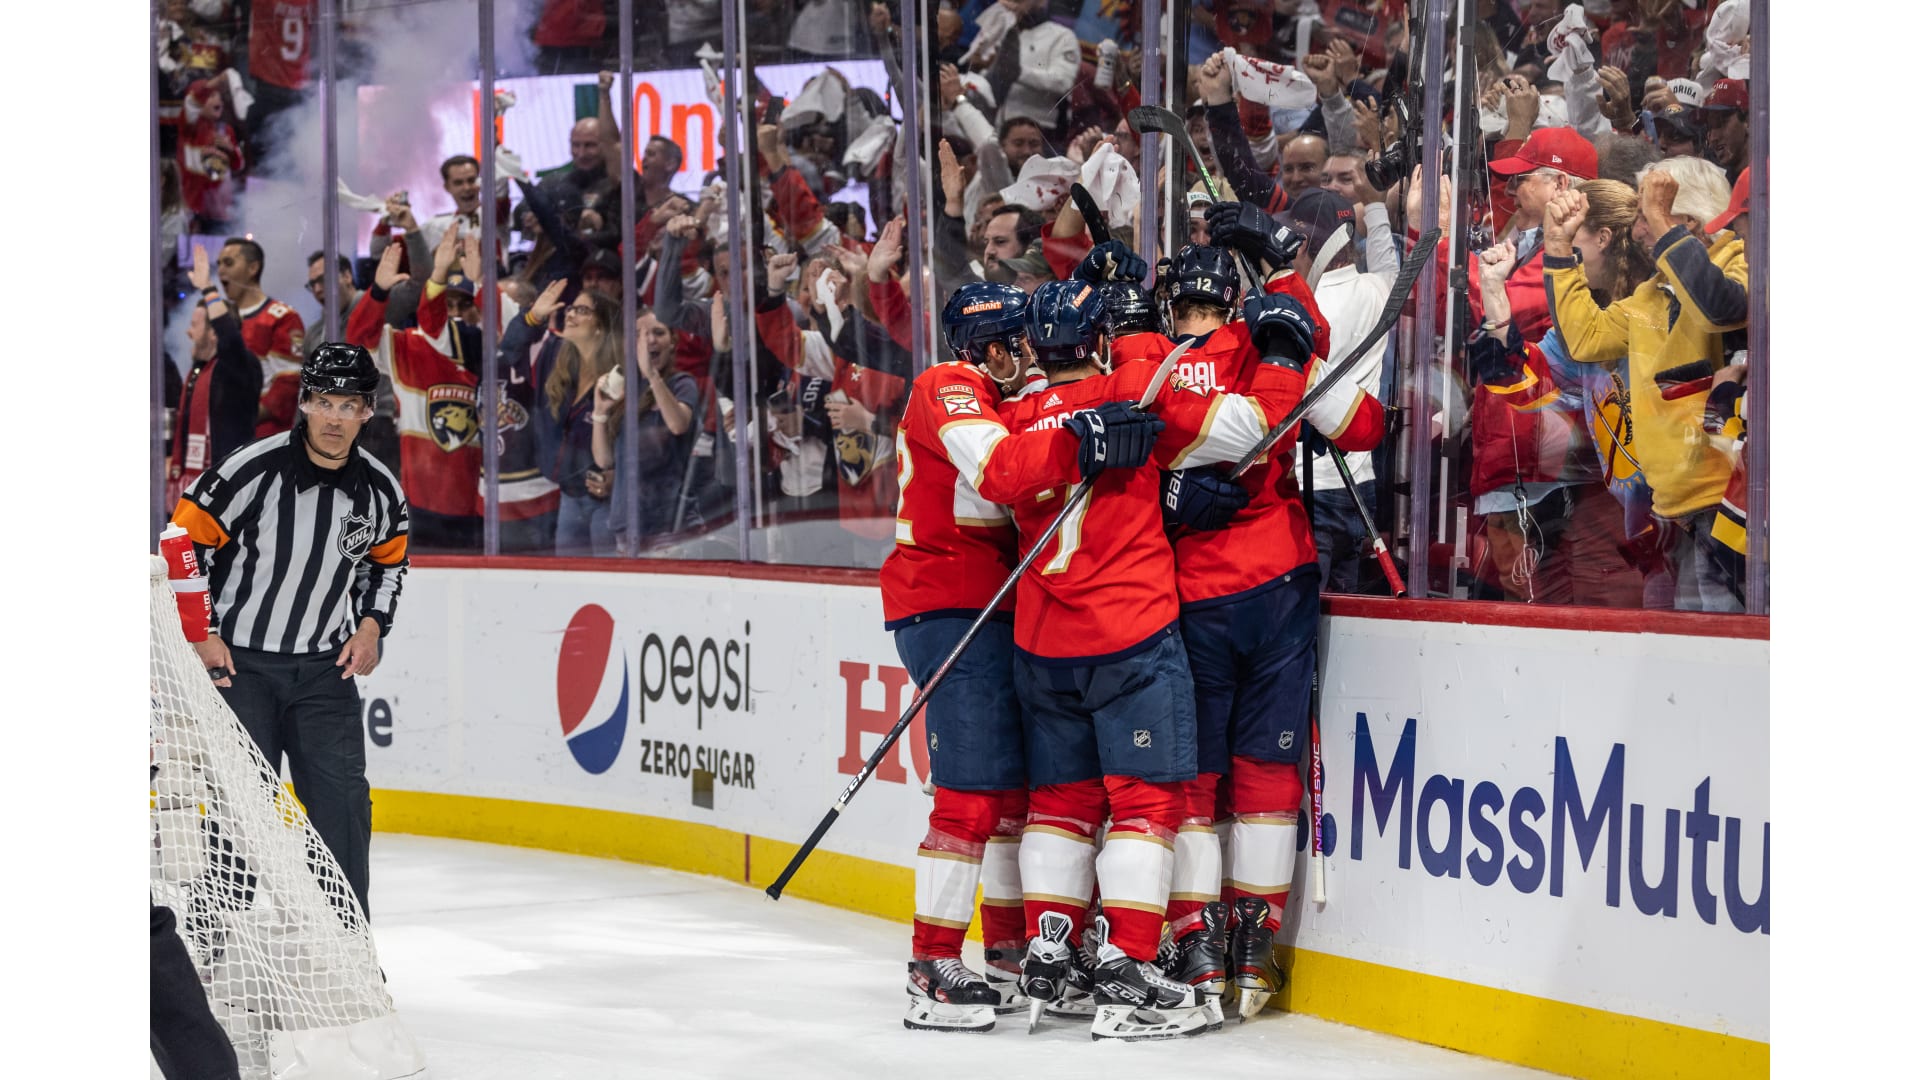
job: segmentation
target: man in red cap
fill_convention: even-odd
[[[1749,101],[1747,85],[1744,80],[1724,78],[1715,82],[1702,107],[1706,156],[1730,175],[1735,175],[1747,167],[1749,131],[1748,123]]]
[[[1537,256],[1541,248],[1540,230],[1546,206],[1556,194],[1569,190],[1577,182],[1598,177],[1598,154],[1592,143],[1569,126],[1535,129],[1516,153],[1489,162],[1488,168],[1495,177],[1506,179],[1506,190],[1517,206],[1511,220],[1518,262],[1507,282],[1507,294],[1512,307],[1512,319],[1527,342],[1541,340],[1551,326],[1545,295],[1542,267]],[[1469,273],[1477,274],[1477,259],[1468,259]],[[1468,293],[1477,302],[1477,283]]]
[[[1744,245],[1748,238],[1749,215],[1750,167],[1741,171],[1732,189],[1728,207],[1723,213],[1709,221],[1704,228],[1704,233],[1710,237],[1723,230],[1731,229]]]

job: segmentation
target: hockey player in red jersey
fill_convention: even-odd
[[[1024,291],[1002,284],[974,283],[959,288],[941,313],[945,338],[956,359],[931,366],[913,384],[898,430],[899,502],[895,547],[879,571],[886,624],[916,685],[925,685],[1017,562],[1011,517],[1002,504],[1082,479],[1084,459],[1111,467],[1141,465],[1152,447],[1152,419],[1139,413],[1083,434],[1061,427],[1010,437],[997,411],[1003,396],[1022,387],[1027,367]],[[1024,944],[1017,846],[1027,810],[1025,759],[1019,704],[1012,690],[1012,613],[1004,606],[963,653],[924,709],[935,798],[928,831],[916,858],[916,899],[906,1027],[933,1030],[988,1030],[996,1015],[1025,1007],[1016,985]],[[973,913],[976,886],[983,890],[980,915],[988,968],[985,980],[962,964],[960,948]]]
[[[1198,726],[1199,774],[1187,785],[1186,814],[1175,842],[1174,880],[1168,918],[1173,944],[1169,972],[1186,981],[1222,990],[1229,972],[1239,991],[1242,1018],[1255,1014],[1282,983],[1271,949],[1292,876],[1301,785],[1297,766],[1307,742],[1308,700],[1316,658],[1319,574],[1311,531],[1292,470],[1290,434],[1240,479],[1252,501],[1217,530],[1182,532],[1175,539],[1182,629],[1193,679]],[[1187,248],[1174,261],[1170,281],[1177,335],[1193,342],[1192,376],[1229,391],[1243,391],[1274,356],[1297,364],[1316,382],[1328,334],[1302,279],[1290,269],[1301,238],[1253,206],[1224,202],[1209,212],[1209,233],[1217,247]],[[1371,449],[1384,434],[1384,413],[1376,399],[1345,381],[1316,402],[1305,418],[1342,449]],[[1272,269],[1267,294],[1248,303],[1246,322],[1228,323],[1233,295],[1219,271],[1229,265],[1229,246]],[[1224,874],[1215,818],[1223,784],[1232,813],[1230,859]],[[1218,479],[1197,470],[1185,479],[1203,493]]]
[[[373,287],[351,312],[346,330],[347,340],[372,352],[383,373],[391,376],[401,437],[402,484],[411,510],[411,528],[416,548],[460,552],[479,547],[481,446],[475,375],[452,358],[446,281],[457,256],[458,233],[448,229],[435,249],[432,272],[420,295],[416,328],[396,330],[385,323],[389,291],[408,276],[397,272],[402,245],[390,245],[377,268]]]
[[[1178,622],[1173,551],[1162,528],[1159,476],[1151,470],[1102,473],[1021,582],[1015,613],[1014,685],[1028,718],[1029,816],[1019,855],[1030,939],[1022,986],[1037,1000],[1053,1000],[1074,982],[1073,944],[1098,879],[1106,928],[1094,971],[1094,1037],[1136,1039],[1195,1033],[1209,1024],[1196,988],[1167,978],[1154,964],[1166,910],[1173,838],[1184,817],[1185,783],[1196,774],[1193,692]],[[1103,374],[1110,347],[1103,298],[1093,283],[1069,281],[1041,285],[1028,309],[1028,337],[1050,386],[1003,407],[1009,429],[1017,433],[1097,422],[1120,415],[1145,392],[1157,369],[1152,361],[1132,361]],[[1249,379],[1250,396],[1211,393],[1183,383],[1153,402],[1150,409],[1168,425],[1156,441],[1154,460],[1164,470],[1226,462],[1246,453],[1300,398],[1305,379],[1300,362],[1278,355]],[[1064,486],[1012,504],[1024,548],[1043,532],[1072,492]],[[1093,832],[1110,815],[1112,823],[1096,860]]]

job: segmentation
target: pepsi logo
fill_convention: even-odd
[[[575,613],[563,636],[557,670],[557,702],[561,732],[573,757],[586,772],[597,775],[608,771],[620,752],[629,719],[629,671],[624,647],[615,650],[613,616],[598,605],[588,604]]]

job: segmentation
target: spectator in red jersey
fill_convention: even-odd
[[[431,274],[420,292],[416,326],[402,330],[386,324],[388,298],[409,276],[398,272],[400,248],[390,246],[376,269],[373,287],[354,308],[345,333],[349,342],[372,351],[382,374],[392,379],[401,439],[402,483],[410,510],[410,545],[416,550],[471,552],[479,546],[481,531],[480,504],[481,451],[475,374],[452,357],[457,329],[450,325],[447,283],[459,256],[457,235],[448,230],[434,250]]]
[[[298,377],[304,346],[304,322],[291,306],[266,296],[259,284],[264,267],[264,252],[260,244],[245,236],[227,239],[218,259],[218,272],[223,291],[239,317],[248,349],[263,362],[267,382],[261,398],[255,437],[263,437],[291,429],[298,400]]]
[[[245,345],[239,320],[213,283],[205,250],[196,244],[188,281],[201,294],[187,329],[192,364],[182,388],[168,464],[168,502],[174,502],[211,465],[253,439],[253,429],[263,378],[260,361]]]
[[[233,201],[240,188],[239,174],[247,167],[238,132],[227,119],[231,105],[226,82],[213,80],[198,80],[187,89],[178,141],[177,162],[180,169],[183,201],[195,220],[195,232],[215,231],[225,227],[233,211]]]
[[[308,87],[308,67],[317,30],[314,24],[315,0],[253,0],[248,12],[249,22],[247,63],[248,87],[256,100],[246,118],[257,139],[271,129],[265,121],[276,114],[301,102]],[[271,150],[263,142],[256,147],[264,158]]]

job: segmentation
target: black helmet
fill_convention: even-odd
[[[1187,298],[1195,298],[1230,309],[1234,308],[1239,297],[1241,281],[1231,254],[1227,249],[1210,245],[1188,245],[1178,252],[1167,271],[1170,286],[1168,297],[1169,304]]]
[[[361,346],[340,342],[329,342],[318,345],[310,352],[302,365],[300,377],[302,391],[315,393],[356,394],[372,397],[378,389],[380,374],[370,353]]]
[[[1116,335],[1141,332],[1164,333],[1163,324],[1160,312],[1152,297],[1140,282],[1117,279],[1097,286],[1103,297],[1111,331]]]

